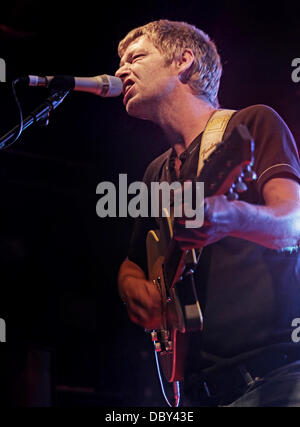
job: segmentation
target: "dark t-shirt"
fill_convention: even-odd
[[[230,361],[271,345],[295,346],[291,338],[293,318],[300,318],[300,252],[289,253],[270,249],[246,240],[230,237],[226,237],[204,248],[195,274],[199,298],[204,318],[204,330],[197,335],[193,353],[199,343],[198,362],[203,368],[216,364]],[[254,166],[258,179],[248,185],[248,190],[241,195],[240,199],[253,204],[263,204],[262,191],[264,185],[271,177],[288,177],[300,182],[300,166],[297,148],[292,135],[285,123],[272,108],[262,105],[256,105],[235,112],[229,122],[223,138],[226,138],[238,124],[246,124],[255,142],[255,159]],[[140,217],[136,220],[129,251],[128,258],[147,271],[145,239],[149,229],[157,228],[157,222],[153,217],[145,218]],[[143,179],[149,188],[151,182],[178,181],[174,169],[174,150],[170,149],[149,164]],[[200,134],[180,157],[182,162],[179,180],[195,179],[202,134]]]

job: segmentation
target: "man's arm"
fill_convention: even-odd
[[[240,201],[229,202],[225,196],[215,196],[206,199],[205,217],[204,224],[200,229],[189,229],[184,226],[186,220],[180,219],[177,220],[175,226],[175,237],[178,241],[182,249],[197,247],[203,247],[217,241],[226,236],[236,237],[251,241],[272,249],[283,250],[288,250],[300,246],[300,186],[296,181],[286,178],[272,178],[264,185],[263,194],[265,205],[255,205]]]
[[[130,319],[134,322],[147,329],[156,329],[160,327],[161,323],[161,312],[162,310],[160,293],[156,285],[147,279],[145,273],[138,265],[126,258],[120,268],[118,278],[118,285],[119,293],[127,308]]]
[[[244,219],[244,229],[238,230],[231,235],[250,240],[272,249],[282,250],[286,250],[298,247],[300,244],[300,185],[295,181],[291,179],[281,178],[274,178],[267,182],[263,189],[263,195],[265,202],[265,206],[250,205],[249,210],[249,214]]]

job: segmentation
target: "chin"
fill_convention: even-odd
[[[126,106],[126,110],[130,117],[135,117],[138,119],[143,119],[147,120],[148,118],[144,108],[143,109],[142,105],[138,105],[137,103],[133,102],[131,104],[130,99]]]
[[[149,118],[149,114],[147,114],[147,112],[143,103],[139,103],[134,101],[130,99],[127,103],[126,106],[126,110],[128,114],[129,115],[136,118],[147,120],[152,120]]]

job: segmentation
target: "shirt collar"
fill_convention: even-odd
[[[179,157],[182,163],[186,160],[186,158],[192,154],[193,152],[200,144],[203,132],[201,132],[191,143],[184,152],[183,151]],[[177,158],[177,154],[174,148],[175,147],[172,147],[169,159],[175,160]]]

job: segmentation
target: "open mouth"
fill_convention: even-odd
[[[131,92],[131,88],[133,87],[134,83],[134,81],[128,79],[125,83],[123,88],[123,92],[124,96],[123,102],[126,103]]]

